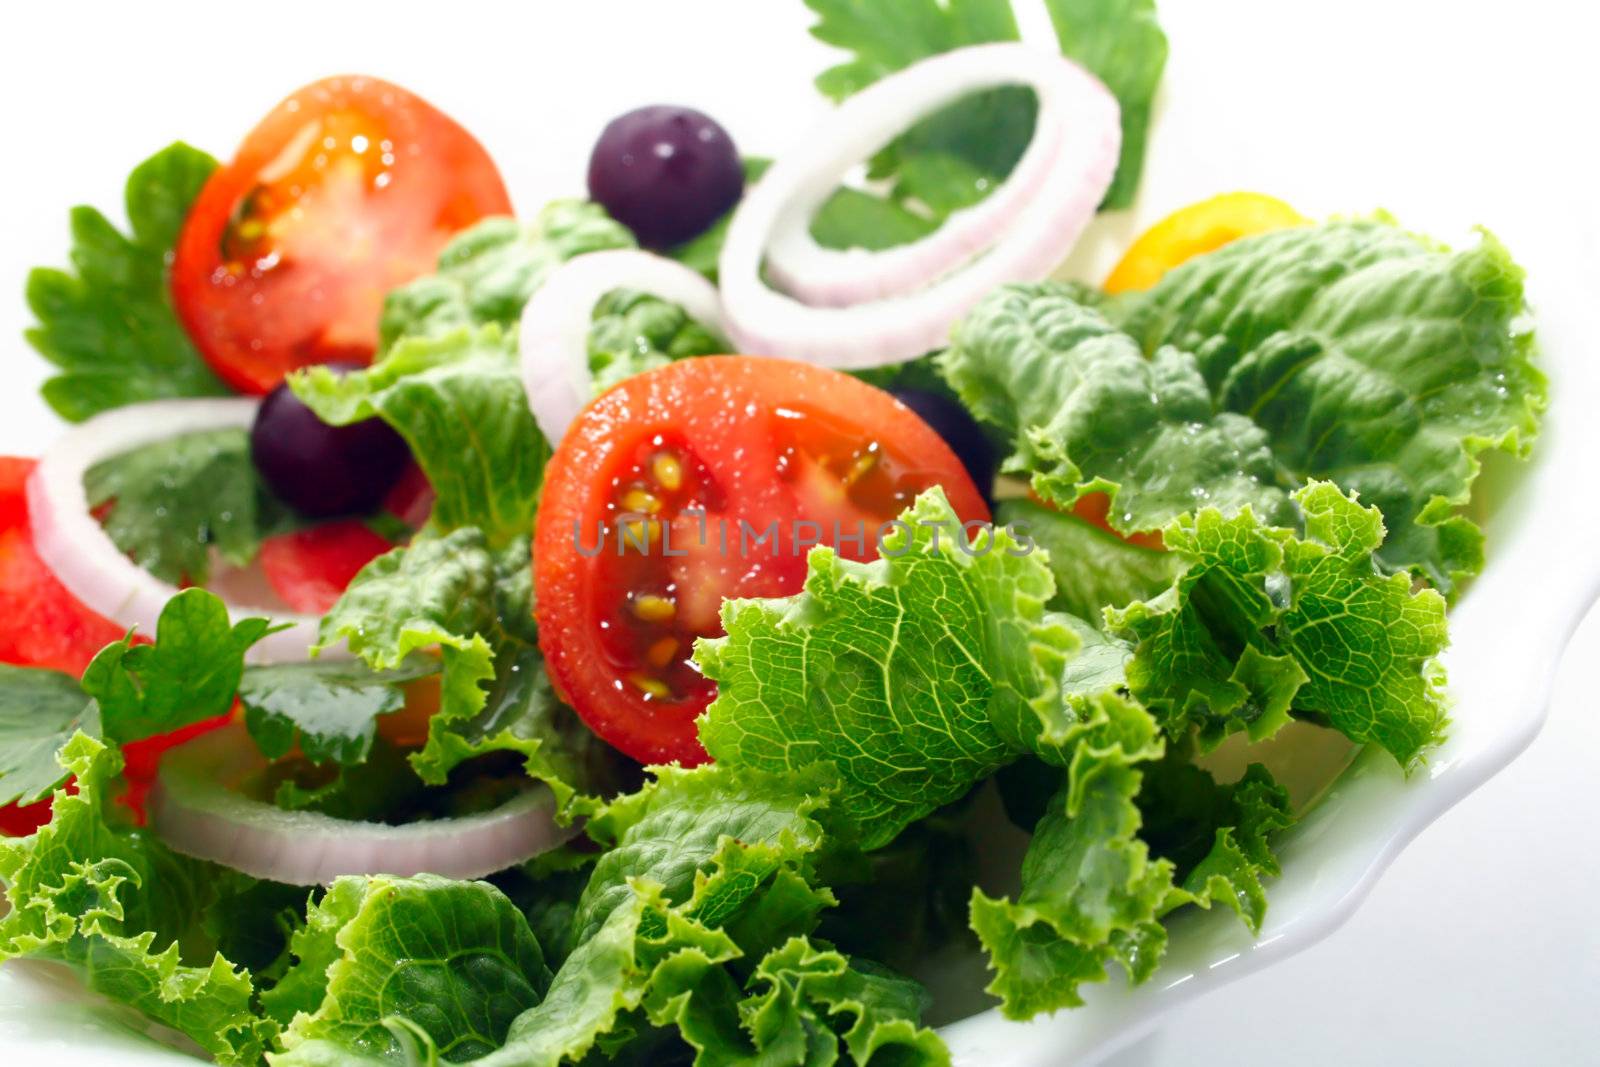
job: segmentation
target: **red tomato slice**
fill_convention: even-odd
[[[356,574],[368,563],[394,546],[358,520],[346,520],[269,538],[263,542],[258,558],[262,572],[274,590],[287,606],[298,612],[316,614],[326,613],[340,597]]]
[[[714,685],[688,664],[694,639],[721,633],[718,611],[725,597],[783,597],[801,589],[807,542],[833,544],[848,558],[873,558],[877,533],[924,489],[941,484],[962,521],[989,520],[988,508],[957,457],[931,428],[892,396],[846,375],[814,365],[730,355],[680,361],[628,380],[595,401],[572,425],[548,466],[535,535],[536,597],[540,642],[556,687],[601,738],[641,762],[693,765],[706,759],[693,722],[714,696]]]
[[[34,466],[34,460],[0,457],[0,662],[53,669],[79,676],[100,648],[123,637],[125,629],[89,610],[67,591],[36,552],[28,524],[25,483]]]
[[[283,101],[249,134],[232,162],[214,172],[190,210],[177,244],[170,278],[177,311],[205,358],[226,382],[245,393],[266,393],[294,368],[336,360],[368,363],[376,347],[383,297],[390,289],[433,270],[439,253],[452,235],[486,216],[511,213],[510,202],[497,169],[484,149],[456,122],[406,90],[374,78],[342,75],[307,86]]]

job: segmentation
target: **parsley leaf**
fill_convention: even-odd
[[[172,584],[203,584],[209,579],[213,549],[228,562],[241,567],[253,560],[265,535],[292,522],[286,508],[263,485],[251,459],[248,433],[240,429],[224,429],[182,435],[155,442],[100,462],[89,469],[84,478],[89,507],[102,510],[102,524],[111,540],[145,569]]]
[[[119,745],[163,733],[224,713],[232,704],[243,673],[245,652],[273,629],[266,619],[252,618],[233,624],[223,601],[203,589],[188,588],[167,602],[158,619],[155,643],[134,643],[131,635],[102,649],[84,670],[82,690],[99,703],[105,738]]]
[[[28,275],[27,303],[40,324],[25,334],[31,346],[62,371],[44,384],[43,397],[58,414],[70,421],[81,421],[99,412],[129,404],[172,397],[226,395],[228,391],[206,365],[175,315],[167,285],[167,263],[188,208],[217,164],[209,155],[180,142],[168,147],[137,166],[126,183],[125,202],[132,233],[122,234],[95,208],[80,205],[71,212],[71,272],[39,267]]]
[[[28,804],[48,796],[67,776],[55,756],[79,730],[93,736],[100,732],[98,705],[86,697],[77,680],[62,672],[0,664],[0,807],[11,803]]]
[[[317,662],[247,667],[237,689],[247,729],[268,760],[287,755],[296,743],[310,762],[363,763],[376,736],[376,717],[402,710],[406,703],[404,684],[438,672],[438,663],[419,653],[394,670],[375,671],[358,662]]]
[[[1026,89],[1007,88],[976,94],[948,106],[904,133],[874,158],[867,175],[890,182],[892,200],[924,205],[940,216],[977,202],[1008,175],[1032,138],[1037,103]],[[1016,40],[1020,36],[1009,0],[806,0],[818,17],[812,35],[849,53],[851,57],[819,75],[816,86],[831,99],[842,100],[887,75],[933,55],[976,44]],[[1123,145],[1118,171],[1102,207],[1120,208],[1132,203],[1142,169],[1152,104],[1167,58],[1167,41],[1156,20],[1153,0],[1046,0],[1060,50],[1098,76],[1117,98],[1122,111]]]

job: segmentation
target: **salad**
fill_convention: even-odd
[[[1282,773],[1290,745],[1347,756],[1371,746],[1413,772],[1448,732],[1448,611],[1486,564],[1480,465],[1489,452],[1526,457],[1546,401],[1519,267],[1490,233],[1454,250],[1381,214],[1313,222],[1274,196],[1231,191],[1180,209],[1136,239],[1104,279],[1054,276],[1095,216],[1133,204],[1167,46],[1150,0],[1049,0],[1055,47],[1022,42],[1008,0],[811,0],[817,37],[846,53],[817,83],[838,106],[774,160],[742,155],[727,131],[698,110],[647,105],[598,131],[584,197],[515,209],[493,159],[464,126],[399,85],[338,75],[294,91],[224,161],[176,142],[132,170],[123,229],[89,206],[72,211],[70,267],[32,272],[30,344],[56,368],[43,397],[71,426],[36,458],[0,458],[0,961],[52,961],[177,1044],[226,1064],[948,1063],[936,1023],[991,1006],[1018,1020],[1079,1006],[1083,984],[1154,975],[1176,912],[1218,906],[1261,928],[1283,836],[1330,782]]]

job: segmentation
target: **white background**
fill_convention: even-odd
[[[181,137],[224,157],[258,116],[295,86],[332,72],[359,71],[392,78],[419,92],[474,130],[499,162],[522,212],[555,195],[578,192],[589,145],[604,120],[641,102],[682,101],[705,107],[750,151],[777,153],[824,107],[808,83],[829,57],[804,31],[809,16],[797,0],[586,0],[570,3],[338,4],[325,0],[261,5],[6,4],[0,32],[0,452],[38,453],[56,430],[34,390],[47,369],[19,340],[30,319],[20,297],[28,268],[64,261],[67,206],[84,201],[115,210],[128,167],[169,140]],[[1141,200],[1133,216],[1103,221],[1087,242],[1084,261],[1099,266],[1142,224],[1193,198],[1236,187],[1274,192],[1313,214],[1389,208],[1415,227],[1450,236],[1479,221],[1493,227],[1530,269],[1530,293],[1581,299],[1600,313],[1600,253],[1594,208],[1600,67],[1578,5],[1549,0],[1496,3],[1347,0],[1338,4],[1171,0],[1162,7],[1173,51]],[[1563,1064],[1600,1062],[1600,789],[1600,727],[1594,699],[1600,672],[1600,622],[1591,617],[1569,654],[1548,729],[1522,759],[1434,826],[1402,856],[1354,920],[1325,944],[1183,1011],[1118,1064]]]

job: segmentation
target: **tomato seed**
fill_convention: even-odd
[[[651,470],[656,481],[667,491],[674,492],[681,488],[683,481],[682,465],[677,458],[669,454],[661,453],[654,457],[651,463]]]
[[[632,608],[636,617],[643,621],[651,623],[662,623],[670,620],[675,616],[676,608],[674,601],[668,598],[654,595],[643,595],[634,598]]]
[[[646,661],[653,667],[657,669],[665,668],[676,657],[679,647],[679,643],[675,638],[667,637],[657,641],[650,646],[646,654]]]
[[[647,696],[654,699],[667,699],[671,697],[671,690],[664,682],[657,678],[640,673],[633,673],[628,676],[628,682]]]

